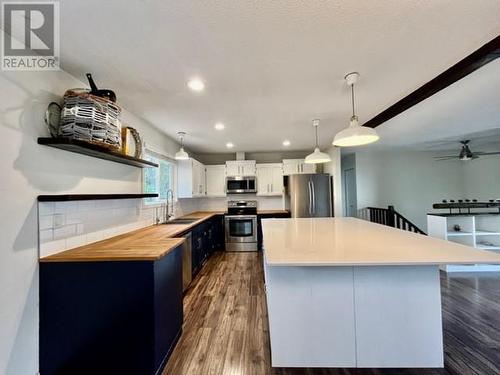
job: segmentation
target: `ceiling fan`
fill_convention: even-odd
[[[433,158],[437,161],[457,159],[459,160],[466,161],[476,159],[481,156],[490,155],[500,155],[500,151],[498,152],[472,152],[469,146],[470,140],[464,140],[459,142],[461,145],[461,149],[459,155],[455,155],[437,156]]]

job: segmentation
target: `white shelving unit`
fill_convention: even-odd
[[[427,221],[428,235],[434,237],[443,239],[479,249],[491,251],[500,251],[500,214],[481,213],[475,214],[472,213],[467,215],[439,214],[428,214]],[[473,272],[500,271],[500,265],[445,265],[440,268],[447,272]]]

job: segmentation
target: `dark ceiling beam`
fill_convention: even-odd
[[[500,57],[500,35],[495,38],[454,65],[402,99],[363,124],[365,126],[374,128],[380,125],[440,91],[492,61]]]

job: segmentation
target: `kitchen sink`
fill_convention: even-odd
[[[178,218],[180,219],[175,219],[167,221],[165,224],[190,224],[194,222],[199,220],[200,219],[196,219],[190,218],[192,219],[187,218],[183,219],[184,218]]]

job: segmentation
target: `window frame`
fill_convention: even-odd
[[[148,153],[160,159],[163,159],[168,162],[172,165],[172,184],[171,188],[173,192],[173,201],[174,203],[178,201],[177,194],[177,172],[178,166],[176,160],[172,157],[159,150],[154,147],[148,145],[144,147],[144,152],[143,157],[145,158]],[[166,204],[167,200],[165,199],[162,200],[158,197],[156,202],[147,203],[147,199],[142,199],[142,204],[143,208],[155,208],[160,207]],[[145,188],[144,184],[145,174],[146,170],[143,167],[141,175],[141,189],[144,194],[145,192]],[[160,169],[158,167],[154,169]]]

